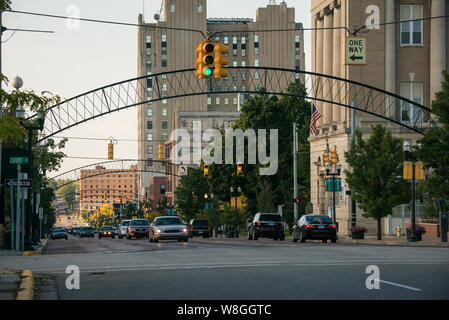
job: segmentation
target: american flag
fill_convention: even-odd
[[[317,134],[316,133],[316,122],[321,118],[321,114],[319,112],[316,108],[315,105],[311,105],[313,106],[311,120],[310,129],[310,133],[313,135]]]

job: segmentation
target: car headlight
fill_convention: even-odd
[[[155,233],[159,233],[163,230],[160,229],[157,229],[156,227],[155,232]]]
[[[182,231],[183,232],[187,232],[189,230],[187,228],[183,228]]]

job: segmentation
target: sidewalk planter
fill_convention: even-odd
[[[367,231],[367,228],[363,226],[353,226],[355,227],[351,227],[351,235],[352,239],[364,239],[364,235]]]
[[[423,226],[419,225],[415,225],[415,233],[417,236],[418,241],[422,241],[422,235],[426,233],[426,230]],[[406,229],[407,236],[407,240],[409,240],[412,234],[412,230],[411,223]]]
[[[423,219],[419,219],[418,218],[416,226],[417,225],[424,227],[425,231],[426,232],[422,234],[422,238],[436,239],[440,237],[440,227],[439,223],[432,222],[420,222],[425,220]],[[404,224],[406,229],[410,228],[411,231],[411,223],[407,222],[409,223]],[[429,218],[427,221],[430,220]]]

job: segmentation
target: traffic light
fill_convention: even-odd
[[[299,198],[295,198],[294,200],[293,198],[293,202],[298,204],[299,206],[300,202],[300,199]]]
[[[337,164],[338,162],[338,157],[336,147],[330,151],[331,153],[331,158],[332,164]]]
[[[111,141],[108,145],[108,160],[113,160],[114,158],[114,146],[112,142]]]
[[[217,43],[215,47],[215,61],[214,59],[215,67],[214,74],[216,79],[229,77],[228,76],[228,72],[229,73],[228,69],[224,68],[223,67],[228,65],[229,59],[229,58],[222,55],[230,53],[229,52],[229,47],[230,46],[219,43]]]
[[[243,165],[244,164],[238,163],[237,163],[237,175],[238,177],[241,173],[242,175]]]
[[[158,144],[158,160],[164,160],[164,148],[163,144]]]
[[[208,177],[209,175],[209,168],[208,164],[204,164],[203,173],[204,177]]]
[[[330,162],[329,154],[327,150],[323,155],[323,166],[324,166],[328,163]]]
[[[210,78],[213,74],[213,68],[214,58],[213,54],[214,50],[214,42],[209,40],[205,40],[198,44],[197,46],[196,77],[200,79]]]

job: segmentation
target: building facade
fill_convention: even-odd
[[[94,211],[106,204],[120,203],[120,198],[124,203],[138,200],[138,192],[137,188],[138,184],[139,176],[137,165],[132,165],[128,171],[123,171],[119,172],[115,169],[107,169],[101,166],[97,166],[95,169],[81,170],[80,191],[80,211]]]
[[[139,28],[138,75],[143,76],[169,71],[196,67],[196,45],[204,40],[199,33],[167,29],[161,27],[193,29],[199,30],[206,34],[216,34],[212,39],[230,46],[229,66],[265,66],[304,70],[305,66],[302,24],[295,22],[295,8],[289,8],[285,2],[257,9],[256,20],[244,18],[207,18],[207,0],[164,0],[164,20],[160,20],[157,24],[145,23],[139,15],[139,22],[145,26]],[[147,159],[144,170],[164,172],[164,164],[153,162],[157,157],[157,145],[168,140],[172,131],[189,118],[188,113],[201,114],[200,119],[204,130],[209,129],[208,125],[214,125],[217,112],[229,120],[235,119],[239,103],[238,90],[245,90],[247,82],[243,75],[230,73],[227,79],[212,80],[210,85],[230,93],[205,95],[170,99],[151,103],[153,92],[153,83],[149,78],[141,95],[146,97],[145,103],[140,106],[138,114],[139,159]],[[150,177],[164,175],[153,172],[142,173],[138,191],[148,196]],[[263,30],[278,30],[289,29],[294,31],[284,32],[263,32]],[[259,85],[256,81],[254,90],[258,90]],[[166,83],[160,84],[163,91]],[[156,25],[162,28],[155,29]]]
[[[408,20],[449,15],[448,0],[312,0],[312,28],[323,28],[312,33],[312,71],[360,82],[394,93],[430,108],[436,92],[441,91],[442,70],[446,70],[449,63],[448,47],[449,41],[449,19],[444,18],[413,21]],[[325,169],[321,162],[325,149],[336,147],[342,167],[342,178],[344,182],[344,169],[349,169],[344,158],[344,152],[348,150],[351,140],[351,122],[355,119],[357,129],[361,130],[365,138],[369,136],[372,125],[379,123],[390,128],[393,134],[413,143],[422,136],[405,128],[361,112],[354,113],[350,110],[330,103],[316,102],[317,108],[323,116],[317,123],[318,133],[310,137],[311,149],[311,187],[313,207],[316,213],[328,214],[332,201],[332,194],[325,191]],[[406,21],[401,23],[383,25],[376,29],[372,29],[357,35],[367,37],[367,65],[350,65],[343,64],[344,51],[343,42],[348,34],[346,30],[334,27],[362,26],[372,19],[378,11],[380,23],[398,21]],[[341,233],[347,234],[351,224],[351,200],[344,191],[348,189],[345,183],[343,191],[338,193],[336,201],[336,216],[339,223]],[[400,223],[404,230],[404,219],[408,217],[410,211],[406,205],[394,209],[394,214],[383,220],[383,232],[389,234]],[[390,110],[390,117],[406,124],[419,115],[413,106],[401,103]],[[367,226],[372,233],[377,230],[375,221],[364,219],[361,211],[357,208],[357,224]],[[346,102],[350,105],[350,94]]]

